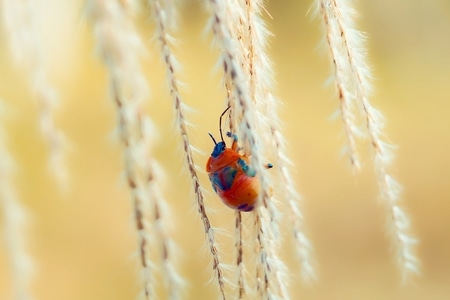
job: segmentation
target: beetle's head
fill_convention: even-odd
[[[222,141],[216,142],[216,141],[211,133],[209,133],[209,134],[213,141],[215,145],[212,154],[211,152],[211,156],[215,158],[217,157],[225,151],[226,147],[226,145],[224,141]]]
[[[216,158],[222,154],[225,150],[226,149],[226,145],[223,138],[222,129],[222,118],[227,111],[232,107],[228,106],[222,113],[220,116],[219,121],[219,129],[220,133],[221,141],[217,142],[216,141],[212,134],[210,132],[209,134],[215,145],[215,146],[212,153],[211,152],[211,157]]]
[[[215,144],[212,154],[211,152],[211,156],[215,158],[219,156],[224,152],[226,147],[225,142],[222,142],[222,141]]]

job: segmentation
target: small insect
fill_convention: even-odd
[[[238,136],[227,131],[227,136],[233,139],[231,148],[227,148],[223,138],[222,129],[222,117],[230,108],[229,106],[221,115],[219,121],[219,128],[221,140],[218,143],[210,132],[209,134],[215,145],[212,153],[206,164],[206,169],[213,188],[225,205],[233,209],[241,211],[251,211],[255,208],[258,197],[259,189],[259,181],[256,176],[256,172],[249,164],[249,160],[247,156],[238,154]],[[272,168],[273,164],[266,164],[265,168]]]

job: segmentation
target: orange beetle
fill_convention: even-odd
[[[238,139],[236,135],[227,131],[227,136],[233,138],[232,147],[227,149],[223,137],[221,124],[223,115],[231,108],[229,107],[220,115],[219,126],[221,141],[217,142],[211,133],[209,134],[215,145],[212,153],[206,164],[206,169],[213,188],[223,202],[231,208],[241,211],[252,211],[255,207],[258,199],[259,187],[259,181],[256,176],[256,172],[249,164],[248,156],[238,154]],[[265,168],[273,168],[272,164],[267,164]]]

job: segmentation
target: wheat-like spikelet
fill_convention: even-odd
[[[266,108],[272,104],[274,99],[267,97],[272,87],[272,73],[270,60],[266,52],[266,41],[268,33],[261,15],[262,1],[237,1],[235,7],[240,5],[242,16],[238,23],[240,27],[237,31],[241,49],[238,53],[244,54],[239,57],[249,85],[250,97],[254,101],[258,120],[258,134],[263,137],[269,137],[265,133],[270,132],[269,128],[277,121],[277,112]],[[278,249],[280,245],[279,222],[279,215],[275,200],[272,196],[267,202],[263,202],[263,206],[258,212],[255,223],[255,231],[258,244],[259,262],[257,266],[257,289],[262,299],[278,297],[284,299],[288,298],[286,268],[283,261],[279,258]],[[262,147],[261,151],[267,162],[267,147]],[[266,138],[263,145],[267,146],[272,144],[271,138]],[[274,181],[270,171],[265,174],[270,182]],[[267,115],[270,110],[270,117]]]
[[[172,288],[178,278],[170,261],[170,241],[161,222],[162,210],[162,203],[166,202],[163,198],[159,187],[161,183],[157,180],[161,177],[155,173],[156,162],[151,154],[151,137],[152,133],[151,122],[142,112],[140,107],[146,96],[147,86],[139,65],[139,51],[142,46],[140,39],[133,26],[131,18],[125,7],[114,1],[93,0],[88,3],[87,12],[93,25],[98,50],[107,68],[110,81],[111,93],[117,108],[119,134],[124,147],[125,173],[131,193],[140,254],[141,265],[144,277],[144,291],[146,299],[154,299],[157,282],[152,278],[153,264],[150,260],[150,242],[152,241],[160,246],[160,252],[164,264],[163,268]],[[152,240],[148,235],[149,227],[146,212],[148,206],[152,212],[153,230],[156,232]],[[175,292],[170,290],[171,295],[175,297]]]
[[[149,194],[156,198],[149,204],[153,205],[151,209],[152,213],[151,219],[155,226],[154,234],[155,238],[152,239],[156,245],[160,245],[159,253],[162,260],[162,277],[167,285],[167,291],[168,295],[167,299],[174,300],[183,298],[182,296],[184,280],[180,275],[177,268],[174,263],[175,252],[176,248],[175,242],[171,240],[166,231],[169,226],[168,221],[172,219],[169,213],[169,209],[165,207],[164,199],[159,187],[157,187],[158,181],[152,179],[147,181],[147,187],[149,190]],[[149,166],[151,169],[153,174],[157,177],[156,171],[157,169],[156,165],[154,166]]]
[[[257,240],[257,248],[255,249],[258,254],[256,265],[256,291],[258,294],[260,299],[270,299],[274,296],[268,292],[270,287],[271,289],[269,278],[271,272],[269,263],[267,259],[267,244],[264,235],[262,222],[260,214],[254,214],[255,221],[254,223]]]
[[[251,260],[252,256],[244,258],[244,244],[253,252],[259,253],[259,248],[255,246],[255,240],[252,240],[252,233],[256,231],[245,230],[244,219],[240,211],[236,211],[235,216],[235,261],[236,265],[235,280],[238,299],[242,299],[247,293],[254,294],[252,287],[250,278],[246,279],[247,273],[253,273],[248,269],[252,266],[249,266],[252,261],[255,267],[257,264]],[[242,41],[243,30],[244,10],[238,9],[240,5],[239,0],[234,0],[229,2],[226,7],[227,11],[227,16],[228,26],[230,29],[230,34],[240,42]],[[238,135],[240,118],[235,114],[235,106],[236,98],[233,92],[233,82],[230,78],[224,77],[224,84],[227,94],[226,104],[230,107],[229,122],[229,127],[230,131]],[[241,62],[241,66],[246,57],[242,56],[244,51],[236,51],[236,55],[241,55],[239,59]],[[260,275],[255,273],[256,277]]]
[[[255,26],[250,17],[254,9],[251,5],[247,6],[243,1],[210,1],[210,5],[212,14],[211,25],[215,40],[218,44],[222,51],[220,62],[223,66],[225,74],[225,86],[228,92],[227,99],[231,105],[230,120],[231,126],[238,134],[244,155],[251,157],[251,165],[257,173],[261,188],[259,202],[263,205],[253,214],[261,214],[256,217],[259,221],[255,223],[255,236],[251,237],[260,244],[257,248],[259,260],[256,267],[260,269],[257,287],[263,298],[270,298],[287,296],[286,288],[285,271],[284,263],[278,258],[277,251],[278,245],[274,242],[279,234],[278,226],[279,218],[278,209],[271,198],[271,189],[267,172],[263,167],[263,160],[264,154],[259,139],[264,127],[264,119],[260,119],[260,109],[264,105],[258,105],[254,103],[266,99],[257,99],[252,91],[258,89],[252,76],[259,71],[260,65],[255,65],[251,52],[253,46],[251,36]]]
[[[286,154],[285,143],[278,124],[274,124],[271,128],[271,135],[274,145],[276,161],[279,171],[281,175],[282,185],[284,188],[285,197],[288,205],[288,211],[290,218],[290,224],[292,227],[292,231],[296,244],[296,252],[301,262],[301,274],[303,279],[307,281],[316,279],[316,273],[313,264],[313,248],[309,239],[303,229],[303,215],[301,212],[299,203],[301,198],[296,189],[292,178],[292,174],[289,168],[290,160]]]
[[[30,291],[30,279],[32,274],[33,262],[26,249],[25,237],[26,235],[24,231],[27,224],[28,215],[19,201],[14,187],[12,181],[14,177],[14,160],[7,148],[6,142],[7,137],[2,127],[0,127],[0,209],[4,214],[3,218],[4,222],[3,231],[4,243],[9,262],[12,282],[13,299],[28,300],[34,299]],[[0,109],[0,116],[3,117],[5,113],[2,106]]]
[[[245,279],[245,272],[243,262],[243,223],[242,216],[240,211],[235,211],[235,246],[236,264],[237,268],[236,275],[237,299],[242,299],[247,289]]]
[[[267,209],[263,206],[259,210],[258,214],[254,214],[255,222],[255,227],[257,243],[257,253],[259,253],[257,264],[257,279],[256,288],[261,299],[289,299],[287,269],[284,263],[280,258],[277,251],[279,247],[280,237],[273,236],[273,231],[270,222],[268,222],[269,217]]]
[[[252,97],[257,107],[258,117],[264,127],[261,131],[261,135],[266,138],[265,145],[270,145],[266,151],[272,153],[275,160],[274,162],[280,172],[282,183],[280,186],[284,186],[284,196],[289,207],[288,211],[290,216],[292,229],[296,243],[296,250],[302,264],[302,274],[305,279],[311,279],[315,277],[314,270],[312,266],[312,248],[311,244],[303,230],[303,216],[300,210],[299,203],[300,197],[296,190],[289,167],[291,162],[287,157],[284,140],[280,128],[280,121],[278,117],[278,102],[271,92],[274,84],[272,63],[267,53],[267,38],[270,34],[262,17],[262,13],[265,12],[263,0],[253,0],[251,1],[245,1],[246,20],[247,35],[244,35],[244,44],[248,45],[247,64],[247,69],[250,76],[250,88]],[[272,134],[263,134],[268,132]]]
[[[351,78],[351,69],[347,56],[343,54],[347,46],[345,41],[341,37],[341,28],[339,23],[342,16],[339,12],[335,10],[336,5],[334,5],[335,1],[331,0],[317,0],[316,12],[323,20],[325,31],[325,36],[328,46],[334,67],[334,80],[339,99],[341,117],[344,124],[344,129],[348,144],[348,150],[350,159],[353,167],[358,171],[361,166],[357,148],[357,139],[361,134],[357,121],[357,117],[355,115],[357,95],[354,91],[354,83]],[[366,66],[362,66],[367,70]]]
[[[376,110],[369,102],[371,73],[366,63],[365,50],[363,43],[364,39],[362,33],[357,30],[353,21],[355,13],[348,0],[317,0],[318,12],[323,19],[328,43],[335,68],[335,79],[341,104],[342,116],[346,125],[347,136],[349,137],[350,148],[354,149],[355,141],[355,136],[352,132],[357,132],[353,114],[350,110],[356,111],[359,117],[363,119],[375,154],[374,163],[382,198],[385,202],[389,211],[388,226],[392,234],[399,256],[400,265],[403,272],[404,278],[413,273],[418,273],[418,261],[413,250],[416,239],[411,236],[409,219],[399,204],[401,199],[400,192],[401,188],[399,184],[392,176],[389,169],[393,160],[392,146],[383,139],[384,119],[380,111]],[[352,161],[355,162],[356,152],[351,150]]]
[[[222,267],[213,230],[206,212],[203,193],[197,173],[195,163],[193,157],[193,151],[189,139],[187,131],[187,122],[185,116],[185,105],[183,101],[178,87],[179,83],[176,75],[177,69],[176,59],[171,50],[170,45],[171,38],[168,32],[169,25],[165,11],[158,0],[148,1],[154,13],[154,18],[157,24],[157,39],[161,47],[161,53],[165,65],[169,88],[173,103],[178,127],[181,137],[187,166],[192,179],[196,200],[197,208],[205,230],[206,238],[213,262],[213,267],[222,299],[226,299],[225,285],[226,279]]]
[[[248,85],[243,74],[242,67],[239,60],[236,55],[237,46],[235,40],[231,37],[230,30],[225,14],[227,10],[227,3],[220,0],[209,0],[212,14],[211,21],[211,25],[215,38],[219,45],[222,51],[220,59],[226,76],[232,83],[232,92],[235,100],[234,104],[236,112],[240,119],[239,126],[240,140],[245,154],[252,156],[251,166],[255,169],[259,177],[261,185],[261,202],[265,203],[269,197],[269,185],[264,175],[262,175],[264,170],[257,135],[255,130],[256,126],[255,106],[249,94]]]
[[[245,230],[243,215],[238,211],[236,211],[235,216],[235,260],[236,265],[235,280],[238,299],[242,299],[247,293],[254,294],[252,288],[250,278],[246,279],[247,273],[252,273],[249,269],[250,262],[257,263],[249,260],[255,256],[244,259],[244,242],[247,249],[248,248],[252,250],[252,254],[255,250],[257,254],[260,248],[255,246],[255,240],[251,240],[251,236],[252,231]],[[229,120],[229,131],[238,134],[239,121],[235,113],[235,96],[233,92],[233,83],[230,78],[224,77],[224,84],[227,95],[226,102],[228,107],[230,107]],[[238,40],[241,40],[243,23],[242,22],[244,17],[241,13],[242,11],[238,9],[239,15],[234,10],[234,8],[241,5],[235,0],[228,5],[228,26],[232,29]],[[259,276],[260,272],[255,275]],[[240,60],[244,60],[243,56]]]
[[[367,126],[375,158],[375,168],[378,179],[379,188],[381,193],[381,197],[386,203],[389,217],[387,219],[388,230],[392,238],[397,252],[399,264],[402,272],[404,282],[413,274],[419,274],[419,261],[415,254],[415,244],[417,244],[417,239],[409,232],[411,231],[410,220],[408,216],[400,205],[401,197],[401,186],[391,174],[389,170],[394,156],[392,152],[392,145],[382,139],[382,130],[384,126],[384,122],[379,111],[372,107],[368,100],[363,98],[364,111],[366,115]]]
[[[68,181],[68,174],[64,159],[64,137],[61,131],[55,126],[52,114],[53,107],[58,101],[55,90],[48,81],[41,51],[40,41],[37,35],[32,6],[32,0],[3,0],[3,15],[5,22],[6,31],[9,35],[11,47],[11,51],[14,55],[17,61],[27,69],[28,73],[28,78],[36,96],[39,109],[39,114],[40,130],[49,146],[50,150],[49,168],[59,182],[59,186],[63,188],[67,187]]]

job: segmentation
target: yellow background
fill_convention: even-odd
[[[277,85],[275,93],[284,103],[280,111],[291,157],[296,166],[295,181],[303,198],[303,212],[317,262],[318,281],[310,286],[301,284],[295,259],[288,259],[291,276],[290,288],[294,299],[450,299],[450,3],[446,0],[420,1],[361,1],[356,4],[361,15],[357,25],[368,34],[369,59],[374,71],[374,89],[372,103],[384,113],[388,121],[386,132],[392,142],[398,146],[394,172],[404,188],[405,206],[413,221],[414,232],[420,240],[418,250],[423,274],[404,287],[385,233],[385,213],[377,198],[378,192],[370,155],[363,155],[363,172],[353,175],[347,158],[338,156],[344,143],[340,119],[331,121],[330,117],[339,105],[331,87],[323,85],[331,72],[326,50],[318,48],[321,37],[320,23],[307,13],[309,1],[271,1],[267,8],[274,19],[267,18],[268,26],[274,35],[270,44],[270,53],[274,63]],[[50,83],[55,86],[59,97],[54,116],[56,123],[71,143],[67,153],[71,187],[65,194],[60,192],[54,179],[47,170],[48,149],[38,130],[37,102],[27,81],[27,73],[14,64],[4,30],[0,35],[0,97],[7,105],[2,124],[8,134],[5,138],[16,161],[16,171],[11,177],[20,200],[28,211],[27,246],[36,266],[30,289],[36,299],[55,300],[135,299],[140,287],[136,275],[138,271],[135,261],[136,236],[132,226],[129,193],[121,178],[122,166],[121,148],[113,134],[116,125],[115,108],[108,98],[106,70],[94,53],[94,41],[89,27],[82,17],[82,2],[49,0],[34,8]],[[165,172],[164,189],[171,211],[170,230],[179,246],[177,259],[181,273],[188,283],[185,299],[215,299],[217,291],[215,285],[208,285],[210,274],[203,238],[203,230],[194,205],[188,172],[183,167],[182,150],[174,124],[172,106],[165,83],[165,77],[157,45],[149,40],[153,33],[151,21],[143,19],[141,29],[149,49],[143,65],[151,88],[151,99],[146,109],[158,128],[155,154]],[[203,34],[207,16],[199,1],[185,1],[180,14],[177,55],[183,69],[180,77],[186,84],[182,94],[186,102],[194,110],[189,116],[191,142],[205,154],[196,156],[196,161],[202,169],[213,146],[206,132],[217,132],[217,117],[224,107],[223,91],[220,84],[220,72],[214,71],[218,52],[211,47],[210,34]],[[216,211],[210,216],[214,227],[233,228],[233,214],[214,196],[206,176],[202,174],[202,184],[208,190],[207,205]],[[11,299],[10,274],[3,239],[0,243],[0,299]],[[369,146],[361,146],[362,152],[369,152]],[[285,250],[285,256],[293,255],[292,250]]]

